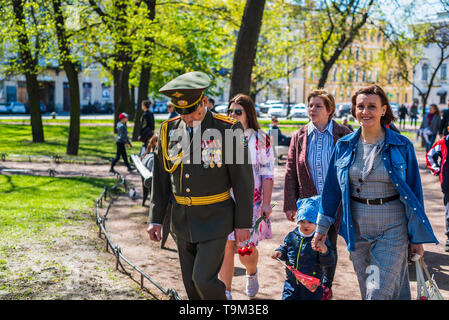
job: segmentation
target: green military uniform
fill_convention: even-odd
[[[225,299],[225,286],[217,277],[222,264],[227,237],[236,228],[252,228],[254,181],[247,147],[243,147],[244,161],[240,164],[235,164],[238,143],[243,143],[243,128],[241,123],[225,116],[214,114],[207,110],[201,124],[201,130],[197,129],[193,136],[189,137],[189,128],[179,116],[162,123],[154,163],[149,223],[162,224],[171,191],[175,197],[171,220],[171,229],[176,237],[183,279],[189,299]],[[202,100],[205,88],[209,85],[209,77],[202,72],[193,72],[182,75],[169,83],[159,91],[171,97],[179,114],[187,114],[193,112],[199,107],[203,107]],[[229,129],[239,129],[233,143],[232,163],[226,160],[226,145],[225,132]],[[171,147],[179,145],[183,138],[190,142],[189,149],[170,154]],[[213,129],[221,134],[223,139],[208,136],[209,129]],[[195,145],[201,145],[200,149],[191,148]],[[234,199],[230,195],[231,187]]]

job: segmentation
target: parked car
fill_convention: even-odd
[[[336,108],[335,115],[337,118],[342,118],[340,117],[346,116],[351,114],[351,110],[352,104],[351,102],[347,102],[343,103],[337,104]]]
[[[271,106],[273,105],[282,104],[282,102],[277,100],[267,100],[267,101],[261,104],[260,105],[260,112],[263,113],[268,113]]]
[[[9,111],[12,113],[21,113],[25,114],[27,112],[27,108],[26,107],[23,103],[19,102],[11,102],[11,104],[9,106]]]
[[[82,105],[81,108],[81,113],[86,114],[90,114],[95,113],[97,112],[95,107],[94,104],[85,104],[87,105]]]
[[[216,104],[214,108],[217,113],[225,114],[227,113],[228,105],[226,104]]]
[[[306,118],[308,117],[308,113],[306,104],[302,103],[294,104],[290,112],[289,117],[290,118]]]
[[[111,114],[114,111],[113,104],[109,102],[105,102],[101,104],[99,103],[96,104],[94,103],[95,108],[97,113],[107,114]]]
[[[261,109],[259,104],[255,103],[256,114],[258,118],[259,117],[261,116]]]
[[[0,107],[0,113],[10,113],[10,109],[9,105],[1,104]]]
[[[287,108],[282,104],[275,104],[271,105],[268,111],[268,115],[271,116],[282,117],[286,117],[287,115]]]
[[[155,113],[167,113],[167,106],[166,108],[167,101],[157,101],[153,103],[152,108],[152,112]]]

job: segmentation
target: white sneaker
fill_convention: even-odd
[[[257,274],[257,270],[256,273],[252,275],[246,275],[247,282],[246,287],[246,293],[249,298],[254,298],[257,294],[259,290],[259,286]]]
[[[232,298],[231,291],[226,290],[225,292],[226,296],[227,301],[228,300],[232,300]]]

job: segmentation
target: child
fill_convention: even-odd
[[[440,176],[440,181],[441,187],[444,197],[445,215],[445,219],[446,233],[447,239],[444,248],[446,252],[449,252],[449,172],[447,166],[447,155],[449,144],[449,134],[436,142],[429,150],[426,155],[426,164],[427,166],[435,176],[438,175]]]
[[[321,244],[319,252],[313,250],[311,244],[315,231],[318,212],[321,196],[315,196],[310,198],[300,199],[297,202],[297,219],[299,226],[287,235],[284,241],[284,244],[277,248],[272,256],[273,259],[279,258],[280,260],[287,261],[287,264],[292,266],[299,271],[304,274],[315,277],[321,280],[323,275],[322,268],[336,263],[335,254],[331,248],[330,244],[327,239],[326,244]],[[286,279],[282,296],[282,300],[321,300],[323,296],[323,289],[321,285],[314,293],[310,291],[297,280],[290,270],[286,269]]]
[[[130,165],[128,161],[127,156],[125,145],[132,148],[132,146],[128,138],[127,132],[127,128],[126,124],[128,120],[128,115],[125,113],[121,113],[119,116],[119,121],[117,124],[117,137],[116,141],[117,149],[115,158],[112,161],[111,167],[109,171],[115,173],[114,166],[118,161],[121,155],[124,162],[127,167],[129,172],[135,169]]]

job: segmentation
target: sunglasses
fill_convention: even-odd
[[[240,116],[242,115],[242,110],[240,109],[228,109],[227,112],[228,115],[232,115],[230,114],[235,113],[235,115]]]

